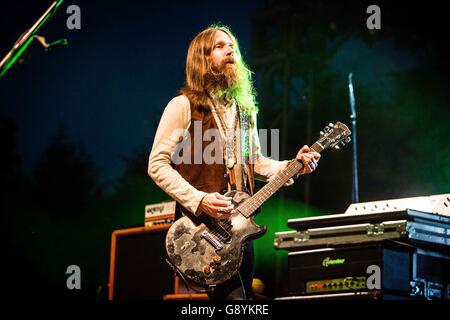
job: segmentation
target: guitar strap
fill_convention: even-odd
[[[250,191],[250,195],[253,195],[254,193],[254,189],[253,182],[254,184],[253,166],[255,165],[246,163],[248,175],[248,179]]]
[[[234,171],[234,170],[232,167],[231,169],[227,167],[227,174],[229,178],[230,187],[231,190],[235,190],[237,189],[236,186],[237,186],[236,179]]]
[[[250,194],[253,195],[254,191],[253,180],[254,182],[253,167],[255,165],[246,163],[245,165],[247,169],[246,171],[248,172],[248,177],[242,177],[245,178],[243,179],[248,178],[248,183]],[[237,190],[236,185],[237,187],[237,184],[234,170],[232,169],[227,168],[227,173],[229,178],[230,188],[232,190]]]
[[[242,171],[243,185],[244,191],[253,195],[254,189],[254,165],[252,160],[253,158],[253,136],[252,132],[253,130],[249,115],[245,114],[238,105],[240,125],[241,131],[241,155]]]

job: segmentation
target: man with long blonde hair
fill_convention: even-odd
[[[189,46],[186,62],[186,84],[180,91],[180,95],[172,99],[165,108],[156,133],[149,158],[148,173],[155,183],[177,202],[177,218],[180,213],[196,216],[205,215],[213,219],[228,220],[233,212],[232,198],[223,195],[232,189],[254,194],[254,179],[269,181],[287,166],[288,161],[277,161],[262,156],[257,132],[256,115],[258,111],[252,79],[252,74],[242,58],[237,40],[228,27],[221,25],[213,25],[196,35]],[[254,266],[253,245],[250,241],[245,243],[243,260],[237,275],[218,286],[208,295],[212,299],[250,299]],[[308,174],[316,169],[320,155],[307,146],[303,146],[298,153],[296,158],[305,165],[297,174]],[[292,179],[286,185],[294,183]]]

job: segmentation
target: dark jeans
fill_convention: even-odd
[[[211,300],[242,300],[246,299],[248,300],[251,298],[252,284],[254,273],[255,262],[254,257],[254,253],[253,242],[249,241],[244,245],[243,256],[243,260],[240,268],[238,273],[234,276],[225,282],[221,284],[216,287],[213,293],[209,293],[208,295]],[[239,273],[242,279],[242,283],[239,276]],[[245,286],[243,288],[242,284]]]

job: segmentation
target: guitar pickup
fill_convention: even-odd
[[[202,232],[201,237],[203,238],[211,244],[215,249],[215,250],[220,251],[223,247],[222,243],[215,237],[207,231],[206,230]]]

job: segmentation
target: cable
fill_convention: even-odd
[[[240,280],[243,294],[244,300],[247,300],[246,295],[244,284],[240,273],[238,270],[238,275]]]
[[[204,289],[202,290],[189,285],[189,283],[185,278],[183,274],[167,259],[166,260],[165,258],[166,262],[169,266],[175,273],[177,275],[181,278],[186,287],[188,287],[193,290],[200,293],[207,293],[212,292],[213,289]],[[209,287],[211,287],[210,285]]]
[[[187,291],[189,294],[189,299],[192,300],[192,295],[191,291],[186,282],[186,280],[185,282],[183,278],[183,282]]]

